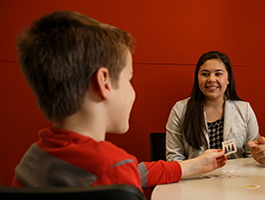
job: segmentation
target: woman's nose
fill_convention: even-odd
[[[215,74],[210,74],[208,77],[208,82],[215,82],[216,80],[215,76],[213,75]]]

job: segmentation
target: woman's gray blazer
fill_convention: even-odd
[[[236,142],[237,152],[228,156],[228,159],[233,158],[241,158],[250,156],[249,148],[246,142],[256,140],[259,136],[259,129],[256,117],[253,110],[248,102],[242,101],[236,101],[226,100],[224,108],[224,119],[223,140],[226,141],[235,138]],[[189,98],[176,102],[171,111],[166,126],[166,159],[169,161],[179,161],[196,157],[201,154],[207,149],[209,148],[209,137],[207,132],[205,130],[205,136],[207,140],[207,144],[198,151],[192,148],[185,140],[183,133],[182,124],[183,124],[186,107]],[[207,127],[206,115],[204,114],[205,118],[206,126]]]

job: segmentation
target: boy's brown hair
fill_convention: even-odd
[[[99,22],[87,16],[75,12],[65,11],[56,11],[37,20],[19,36],[17,44],[21,68],[25,76],[35,95],[38,106],[44,114],[47,120],[63,119],[79,110],[90,82],[92,76],[100,67],[104,67],[108,68],[113,84],[117,86],[117,82],[121,71],[126,63],[126,57],[127,49],[132,50],[132,39],[130,35],[124,31],[114,27]]]

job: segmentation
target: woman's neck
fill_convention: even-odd
[[[207,122],[213,122],[223,117],[224,113],[224,99],[219,99],[221,100],[211,101],[206,101],[204,105],[206,114]]]
[[[213,99],[215,100],[205,98],[204,105],[205,107],[209,107],[212,108],[210,107],[217,109],[223,108],[225,100],[225,97],[221,97],[223,98]]]

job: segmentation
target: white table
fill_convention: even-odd
[[[246,158],[242,159],[238,159],[228,160],[226,165],[221,168],[208,173],[197,175],[192,176],[182,179],[180,182],[176,183],[161,185],[156,186],[153,191],[151,196],[151,200],[169,200],[173,199],[184,200],[251,200],[265,200],[265,166],[261,165],[251,158]],[[254,189],[247,189],[242,187],[242,185],[246,185],[250,183],[261,186],[260,188]]]

